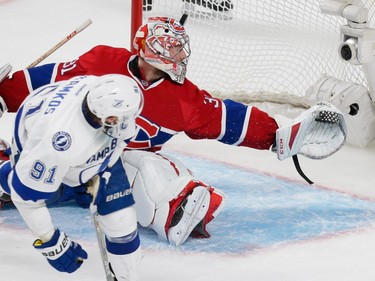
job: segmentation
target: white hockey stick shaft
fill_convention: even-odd
[[[95,229],[99,248],[102,262],[104,269],[107,281],[116,281],[116,280],[110,268],[110,264],[107,253],[105,243],[105,237],[103,232],[100,226],[98,218],[97,206],[94,204],[98,191],[100,187],[100,177],[101,176],[97,175],[90,179],[87,185],[87,192],[93,196],[93,201],[90,205],[90,210],[94,224]]]
[[[95,228],[99,247],[102,261],[107,281],[114,281],[116,280],[112,273],[110,268],[110,264],[106,250],[105,243],[104,235],[100,227],[98,219],[98,212],[93,212],[92,215]]]
[[[27,67],[27,68],[31,68],[37,65],[46,58],[54,52],[71,39],[76,35],[82,31],[89,26],[92,22],[92,20],[91,19],[87,19],[86,21],[77,28],[71,33],[58,43],[40,57],[28,66]]]

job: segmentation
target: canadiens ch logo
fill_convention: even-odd
[[[52,139],[52,143],[55,150],[56,149],[58,151],[66,151],[71,145],[72,140],[70,135],[66,132],[62,131],[55,133]]]

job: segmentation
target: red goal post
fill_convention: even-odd
[[[259,101],[274,101],[278,103],[297,103],[305,107],[304,95],[308,87],[312,85],[325,73],[338,79],[368,86],[361,66],[353,66],[339,59],[338,48],[341,40],[340,26],[346,24],[346,19],[321,13],[319,5],[323,1],[315,0],[149,0],[132,0],[132,21],[131,40],[145,18],[152,16],[169,16],[179,19],[184,12],[189,15],[185,26],[190,38],[192,51],[188,69],[187,77],[200,87],[221,98],[230,98],[244,102]],[[363,0],[364,5],[369,9],[369,25],[375,28],[375,6],[372,0]]]
[[[132,0],[131,3],[131,23],[130,46],[131,51],[133,52],[135,51],[132,43],[135,36],[135,34],[138,29],[142,24],[143,18],[143,0]]]

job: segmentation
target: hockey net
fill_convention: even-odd
[[[154,16],[166,16],[180,18],[184,12],[189,15],[185,27],[190,37],[192,53],[189,63],[187,77],[201,88],[205,89],[215,96],[222,98],[229,98],[247,103],[254,101],[266,101],[290,104],[301,107],[308,107],[308,103],[304,99],[306,89],[317,81],[321,75],[326,74],[345,81],[349,81],[367,86],[367,82],[360,66],[354,66],[343,61],[339,58],[338,49],[340,42],[340,25],[346,25],[346,20],[340,17],[327,15],[320,12],[320,0],[231,0],[233,8],[222,11],[209,4],[222,1],[206,0],[144,0],[143,18]],[[369,0],[364,0],[364,6],[369,9],[369,25],[374,26],[375,5]]]

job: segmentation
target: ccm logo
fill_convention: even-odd
[[[106,198],[106,202],[111,202],[109,201],[115,200],[128,195],[132,193],[132,188],[126,190],[121,192],[117,192],[113,194],[107,196]]]
[[[283,139],[280,139],[279,142],[279,153],[282,154],[284,153],[284,144]]]

